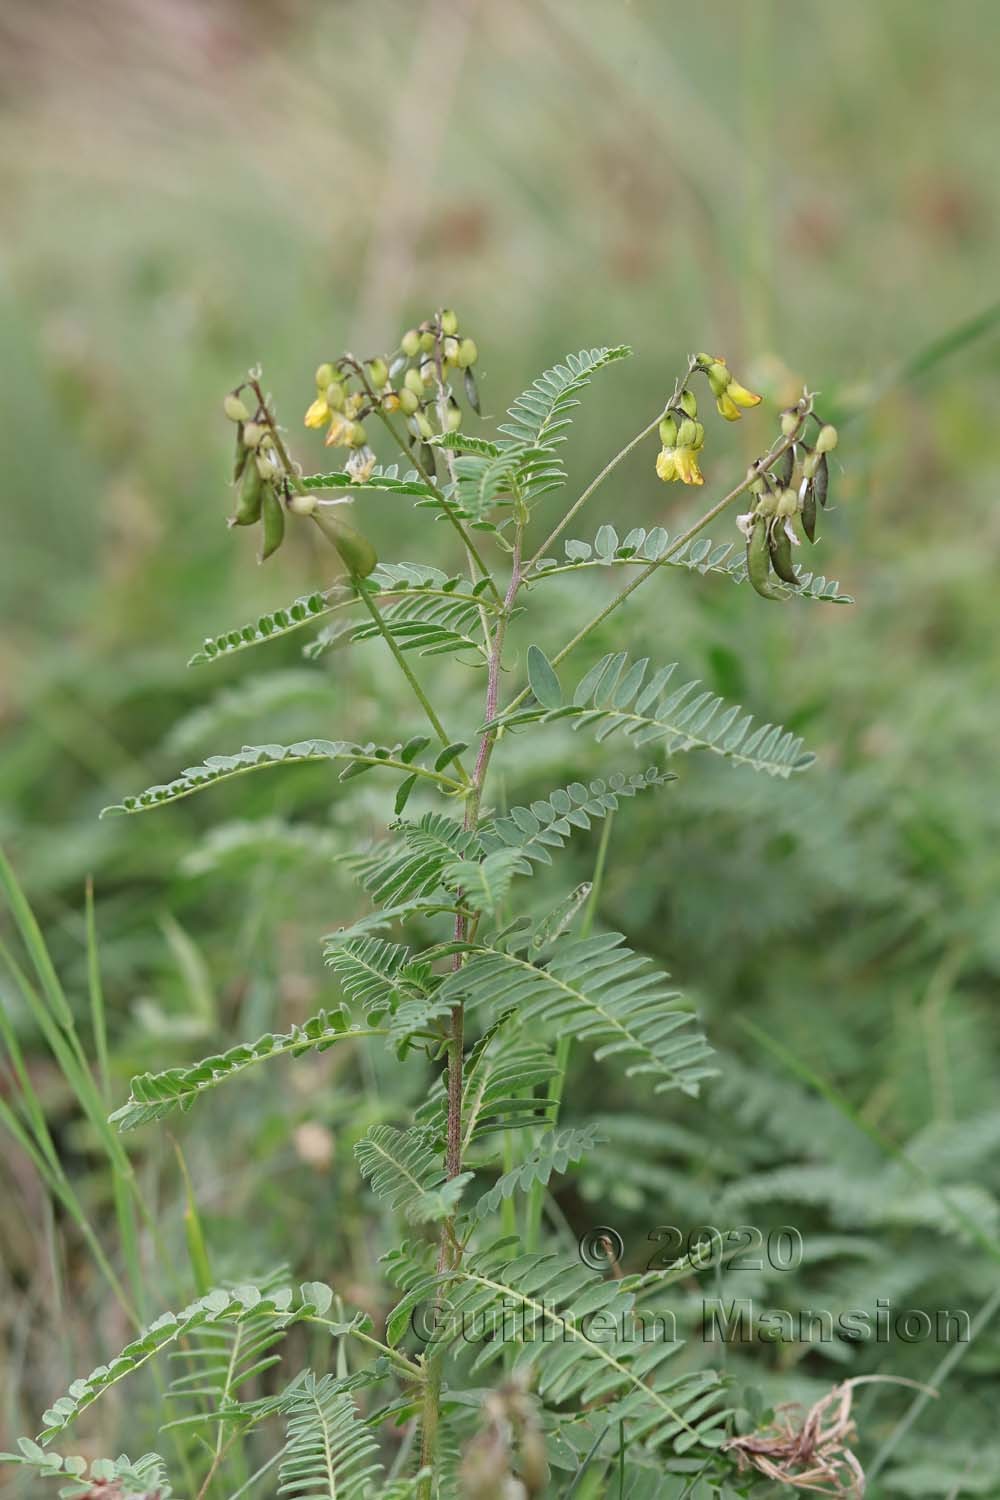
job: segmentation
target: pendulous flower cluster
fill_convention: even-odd
[[[656,462],[656,471],[659,478],[666,482],[677,480],[689,485],[701,485],[704,481],[697,457],[704,445],[704,426],[698,419],[697,399],[691,390],[685,386],[674,398],[658,424],[661,449]],[[728,420],[739,420],[741,409],[758,405],[762,398],[749,390],[734,379],[724,359],[700,353],[692,360],[691,373],[698,371],[706,375],[720,413]]]
[[[772,468],[759,473],[755,467],[749,489],[755,501],[751,509],[737,517],[737,524],[747,544],[747,567],[750,583],[764,598],[787,598],[787,590],[775,585],[771,574],[788,587],[797,588],[800,583],[793,561],[793,549],[801,545],[799,531],[811,544],[816,542],[817,506],[827,506],[829,482],[828,454],[838,445],[837,428],[823,422],[812,409],[812,397],[805,395],[799,404],[781,413],[782,436],[790,441]],[[809,420],[818,427],[811,445],[802,433]]]

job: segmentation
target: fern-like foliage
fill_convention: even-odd
[[[250,1307],[252,1311],[240,1319],[205,1323],[187,1335],[183,1351],[170,1350],[169,1358],[188,1367],[171,1381],[167,1394],[174,1401],[196,1401],[200,1408],[190,1415],[178,1417],[166,1425],[171,1428],[205,1423],[204,1402],[219,1421],[231,1421],[241,1410],[240,1395],[247,1385],[280,1361],[280,1356],[272,1352],[284,1335],[283,1327],[276,1324],[266,1299],[283,1285],[286,1273],[283,1267],[265,1277],[246,1284],[224,1283],[224,1289],[233,1293],[239,1302]],[[259,1301],[259,1311],[252,1310]]]
[[[333,490],[352,495],[381,491],[424,498],[436,496],[437,491],[419,476],[416,470],[406,471],[401,477],[398,465],[376,466],[367,480],[360,482],[345,472],[341,471],[303,476],[301,482],[307,490]]]
[[[662,1328],[649,1338],[650,1325],[637,1314],[628,1282],[601,1279],[575,1259],[551,1253],[516,1254],[517,1241],[505,1239],[469,1256],[455,1271],[418,1278],[389,1317],[387,1336],[391,1344],[404,1335],[412,1310],[439,1288],[445,1289],[448,1311],[429,1341],[426,1352],[479,1345],[476,1368],[501,1359],[515,1341],[522,1345],[514,1366],[533,1365],[536,1391],[549,1407],[572,1401],[579,1407],[600,1400],[601,1414],[612,1424],[624,1424],[628,1440],[654,1451],[716,1450],[724,1440],[726,1411],[721,1410],[722,1388],[714,1371],[674,1371],[671,1361],[683,1345],[663,1336]]]
[[[373,1028],[352,1028],[345,1011],[323,1011],[284,1034],[266,1034],[252,1043],[234,1046],[222,1054],[210,1056],[188,1068],[174,1068],[157,1073],[146,1073],[132,1077],[129,1100],[110,1115],[110,1122],[122,1133],[163,1117],[176,1109],[187,1110],[204,1093],[233,1076],[242,1073],[263,1061],[282,1056],[296,1057],[311,1051],[323,1051],[337,1043],[385,1033]]]
[[[483,851],[476,835],[465,829],[459,821],[444,814],[428,813],[415,822],[400,820],[393,827],[399,838],[384,842],[361,854],[347,856],[344,862],[375,901],[382,906],[395,905],[430,895],[440,887],[445,868],[459,860],[478,858]]]
[[[589,1125],[581,1129],[570,1128],[546,1134],[535,1148],[527,1154],[517,1167],[501,1176],[491,1189],[480,1197],[474,1207],[473,1216],[478,1221],[496,1212],[503,1201],[513,1196],[515,1192],[528,1192],[535,1183],[547,1185],[553,1173],[564,1173],[570,1164],[578,1162],[603,1141],[604,1137],[596,1126]]]
[[[189,665],[197,665],[225,657],[272,639],[290,634],[326,615],[336,608],[353,602],[354,590],[341,586],[335,586],[327,590],[317,591],[298,597],[287,606],[266,614],[233,630],[205,639],[202,648],[190,658]]]
[[[430,1146],[426,1132],[419,1129],[400,1131],[390,1125],[376,1125],[355,1145],[355,1155],[362,1173],[370,1182],[373,1191],[393,1209],[402,1213],[411,1222],[419,1223],[440,1220],[452,1212],[473,1174],[463,1173],[449,1180],[441,1164],[441,1155]]]
[[[529,873],[531,868],[518,849],[499,848],[478,860],[462,860],[447,866],[442,873],[442,882],[459,895],[464,905],[492,917],[496,915],[506,899],[514,877],[519,873]]]
[[[87,1377],[74,1381],[66,1395],[59,1398],[42,1416],[44,1427],[39,1442],[46,1442],[59,1433],[100,1396],[134,1370],[145,1364],[158,1353],[209,1324],[251,1322],[258,1328],[266,1315],[274,1328],[283,1330],[295,1323],[325,1314],[333,1300],[332,1290],[323,1283],[303,1283],[297,1293],[289,1286],[274,1288],[265,1292],[253,1285],[214,1289],[178,1312],[165,1312],[120,1351],[109,1364],[96,1367]]]
[[[439,440],[439,445],[455,452],[453,497],[461,515],[475,525],[485,525],[485,517],[497,504],[515,497],[528,504],[565,482],[565,473],[558,459],[557,448],[564,441],[579,394],[597,371],[631,354],[627,346],[583,350],[547,371],[519,396],[507,413],[509,420],[498,428],[503,438],[495,443],[472,446],[460,437]]]
[[[577,684],[570,702],[557,707],[529,707],[502,714],[492,721],[490,726],[510,728],[533,722],[569,721],[573,729],[593,728],[600,742],[620,730],[637,746],[661,741],[668,755],[702,748],[782,779],[813,764],[814,756],[803,751],[802,737],[769,723],[755,728],[752,714],[742,714],[739,706],[724,707],[724,700],[693,680],[671,691],[676,662],[654,672],[647,683],[648,657],[629,664],[626,652],[605,655]]]
[[[657,1093],[676,1088],[696,1095],[701,1080],[715,1071],[707,1063],[712,1051],[681,994],[670,989],[665,975],[650,967],[649,961],[625,947],[621,933],[585,938],[557,937],[544,965],[495,947],[471,947],[464,965],[447,976],[438,992],[441,1002],[464,1003],[471,1008],[515,1008],[522,1025],[536,1025],[547,1031],[591,1043],[597,1061],[613,1055],[627,1059],[627,1076],[652,1075]]]
[[[430,656],[464,651],[481,660],[485,653],[481,630],[482,612],[496,609],[491,593],[494,586],[489,578],[482,578],[472,586],[467,578],[451,576],[434,567],[405,564],[380,564],[364,586],[383,600],[382,619],[399,648]],[[357,643],[376,638],[379,633],[374,623],[366,618],[360,622],[338,621],[322,631],[303,653],[312,660],[336,644]]]
[[[126,797],[121,803],[104,808],[102,816],[138,813],[187,797],[217,782],[262,769],[313,761],[347,762],[339,777],[342,781],[379,765],[405,774],[408,779],[421,776],[451,791],[461,791],[461,784],[438,769],[422,765],[414,759],[430,742],[422,735],[408,742],[390,747],[320,739],[301,741],[288,746],[278,745],[244,746],[238,754],[209,756],[203,764],[186,769],[171,782],[152,786],[136,796]]]
[[[346,994],[363,1007],[368,1023],[373,1025],[384,1013],[393,1011],[402,998],[422,998],[426,991],[427,966],[415,965],[410,948],[373,937],[348,937],[341,941],[329,940],[326,947],[326,961],[335,971]]]
[[[646,565],[663,557],[671,542],[668,532],[662,527],[631,529],[622,540],[613,526],[606,524],[599,527],[593,542],[571,539],[564,543],[565,559],[562,563],[553,558],[541,558],[537,565],[537,576],[553,577],[597,567]],[[687,543],[665,561],[665,565],[679,567],[704,574],[721,574],[737,584],[747,582],[746,548],[733,542],[716,544],[705,537]],[[839,580],[829,580],[798,565],[795,570],[800,586],[783,590],[789,596],[837,604],[853,604],[853,597],[840,593]]]
[[[463,1155],[497,1132],[545,1124],[554,1106],[551,1099],[534,1091],[546,1086],[559,1071],[548,1048],[514,1035],[508,1037],[504,1028],[509,1014],[487,1032],[470,1054],[463,1073],[462,1126]],[[439,1077],[425,1102],[416,1111],[416,1122],[432,1131],[437,1146],[444,1146],[447,1112],[447,1098],[444,1080]]]
[[[592,819],[603,819],[618,808],[620,798],[630,798],[649,788],[663,786],[677,777],[651,766],[646,772],[629,775],[615,773],[606,781],[601,777],[586,785],[578,781],[552,792],[547,798],[534,801],[527,807],[513,807],[505,816],[481,825],[478,831],[482,847],[488,852],[505,848],[518,849],[526,861],[551,864],[550,849],[562,849],[574,829],[589,830]]]
[[[168,1479],[164,1460],[156,1453],[148,1453],[134,1461],[124,1454],[114,1459],[98,1458],[89,1464],[85,1458],[77,1456],[63,1456],[42,1448],[28,1438],[19,1438],[19,1453],[0,1453],[0,1462],[8,1462],[30,1470],[38,1480],[59,1479],[59,1500],[76,1500],[99,1495],[115,1496],[130,1495],[146,1500],[170,1500],[173,1491]]]
[[[307,1371],[287,1406],[287,1452],[280,1466],[278,1494],[292,1496],[297,1500],[366,1500],[373,1495],[383,1467],[375,1460],[378,1446],[368,1426],[361,1420],[353,1397],[332,1375],[318,1377]]]

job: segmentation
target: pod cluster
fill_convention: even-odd
[[[754,589],[765,598],[785,598],[787,593],[774,580],[793,588],[800,586],[793,562],[793,548],[800,545],[800,535],[813,544],[816,540],[817,507],[827,507],[829,479],[828,455],[837,446],[838,436],[835,426],[823,424],[805,403],[782,412],[782,433],[787,438],[793,438],[772,467],[754,478],[748,489],[755,499],[752,509],[739,517],[737,523],[746,540],[748,577]],[[811,420],[818,428],[811,444],[804,435],[803,426]]]
[[[274,554],[284,540],[287,514],[312,519],[339,554],[354,579],[366,578],[377,566],[377,555],[370,541],[333,510],[345,501],[325,502],[303,488],[286,467],[284,451],[278,439],[272,415],[253,386],[241,386],[224,397],[224,414],[236,425],[236,451],[234,465],[236,504],[229,526],[261,525],[261,542],[258,559],[261,563]],[[253,388],[255,405],[252,413],[241,393]]]
[[[261,525],[261,542],[258,559],[261,563],[279,549],[285,535],[285,503],[288,493],[288,480],[276,445],[270,413],[256,398],[252,413],[240,393],[244,386],[226,396],[224,403],[225,414],[236,426],[236,447],[233,476],[236,487],[236,507],[228,523],[231,527]]]
[[[370,416],[403,417],[411,449],[420,451],[422,466],[432,477],[436,475],[437,455],[429,440],[436,434],[458,430],[463,414],[452,383],[457,375],[468,406],[480,414],[478,391],[473,369],[479,357],[476,341],[461,332],[456,312],[446,308],[403,334],[395,352],[359,361],[349,354],[321,363],[315,373],[316,397],[305,413],[305,425],[312,428],[327,427],[326,444],[351,449],[345,468],[358,481],[368,478],[376,460],[368,444],[365,420]]]

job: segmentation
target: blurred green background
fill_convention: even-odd
[[[379,642],[303,663],[300,636],[214,667],[185,667],[201,640],[328,581],[329,559],[298,538],[258,571],[251,538],[225,530],[230,439],[219,397],[259,360],[306,468],[330,467],[319,436],[298,426],[320,358],[394,347],[403,328],[444,302],[478,340],[484,411],[495,418],[538,372],[579,347],[629,341],[636,357],[596,378],[573,429],[571,487],[652,418],[691,349],[717,351],[770,402],[731,431],[710,427],[705,495],[718,494],[771,439],[774,409],[808,383],[844,425],[816,566],[858,599],[855,607],[771,606],[722,580],[672,574],[647,586],[601,642],[655,656],[804,734],[821,765],[789,785],[690,759],[678,784],[619,815],[600,917],[661,958],[702,1005],[724,1072],[702,1101],[649,1108],[583,1069],[569,1091],[579,1115],[622,1105],[633,1121],[562,1199],[571,1224],[620,1223],[640,1265],[647,1230],[663,1222],[797,1223],[818,1248],[797,1280],[757,1294],[854,1306],[887,1295],[910,1306],[980,1308],[996,1283],[996,1263],[862,1133],[864,1124],[948,1186],[989,1236],[998,1233],[997,977],[1000,972],[1000,807],[995,784],[1000,353],[996,335],[1000,128],[994,101],[1000,18],[988,0],[699,7],[662,0],[358,3],[7,2],[0,24],[0,306],[4,527],[0,561],[0,838],[26,886],[73,1004],[86,1017],[83,882],[93,875],[118,1100],[135,1068],[167,1065],[308,1015],[337,997],[315,939],[362,908],[332,858],[358,824],[385,825],[389,794],[372,779],[342,789],[317,769],[242,782],[142,820],[96,821],[99,808],[208,754],[263,740],[401,733],[402,694]],[[402,1111],[426,1084],[374,1060],[361,1080],[323,1059],[235,1088],[178,1128],[220,1275],[290,1261],[296,1274],[339,1275],[345,1295],[379,1310],[367,1206],[350,1163],[350,1143],[376,1113],[380,1073]],[[42,1405],[115,1344],[121,1325],[91,1262],[16,1150],[3,1151],[1,1319],[8,1357],[0,1382],[0,1438],[31,1429]],[[911,1397],[872,1387],[860,1406],[862,1460],[880,1454],[882,1494],[1000,1493],[1000,1451],[987,1395],[1000,1369],[1000,1339],[989,1321],[901,1443],[893,1435]],[[889,1350],[755,1349],[733,1355],[776,1395],[814,1398],[846,1373],[878,1369],[929,1381],[946,1349],[895,1342]],[[105,1164],[12,988],[3,991],[72,1178],[116,1257]],[[591,537],[599,522],[677,526],[694,512],[689,494],[659,485],[646,447],[621,468],[570,534]],[[184,1288],[180,1176],[170,1140],[152,1131],[138,1143],[136,1162],[164,1240],[153,1312]],[[538,741],[504,788],[521,801],[603,768],[597,750],[556,734]],[[364,519],[385,558],[452,560],[449,539],[389,496]],[[535,633],[553,647],[612,585],[595,572],[582,591],[550,594]],[[808,1090],[741,1023],[750,1020],[846,1096],[855,1124]],[[460,721],[468,678],[448,659],[421,667]],[[129,1414],[111,1399],[82,1437],[114,1445]],[[595,848],[582,840],[558,877],[586,878]]]

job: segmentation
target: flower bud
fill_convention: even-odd
[[[442,354],[445,359],[453,362],[457,360],[459,349],[459,342],[454,336],[449,336],[444,339],[442,347]]]
[[[697,424],[689,418],[679,424],[677,436],[677,447],[697,447]]]
[[[345,406],[347,397],[344,387],[341,383],[333,381],[326,389],[324,398],[330,411],[342,411]]]
[[[424,388],[424,381],[419,370],[412,367],[406,371],[404,378],[404,389],[418,397],[422,396]]]
[[[412,415],[420,406],[420,397],[407,384],[398,393],[399,406],[405,414]]]
[[[365,404],[366,399],[364,394],[360,392],[355,392],[345,397],[344,410],[346,415],[352,419],[358,417]]]
[[[695,437],[692,446],[700,450],[704,444],[704,436],[705,432],[704,425],[697,420],[694,424],[695,432]]]
[[[401,404],[400,395],[393,391],[389,391],[382,396],[382,408],[388,413],[393,413],[400,409]]]
[[[318,367],[315,373],[315,380],[317,391],[322,392],[337,378],[337,373],[330,362],[323,362]]]
[[[266,430],[264,426],[260,424],[252,422],[248,422],[244,425],[243,432],[243,440],[246,446],[251,449],[256,449],[260,443],[265,434]]]
[[[836,428],[832,425],[826,424],[821,429],[816,439],[815,448],[821,454],[827,453],[836,448],[839,436]]]
[[[722,396],[729,386],[731,379],[730,371],[724,361],[714,360],[707,368],[707,375],[712,392],[717,398]]]
[[[812,480],[816,475],[819,465],[821,455],[817,453],[813,452],[807,454],[803,460],[802,469],[804,477],[808,480]]]
[[[403,335],[400,346],[404,354],[411,358],[415,356],[419,351],[420,347],[420,335],[416,329],[410,329]]]
[[[465,337],[459,343],[456,362],[459,368],[464,369],[468,368],[475,364],[478,358],[478,349],[473,338]]]
[[[388,378],[388,367],[383,359],[376,357],[369,362],[369,371],[372,384],[378,389],[384,386]]]
[[[234,422],[246,422],[249,418],[249,412],[244,402],[236,394],[229,393],[224,400],[224,411],[228,419]]]
[[[437,383],[437,373],[434,361],[431,359],[425,359],[420,366],[420,374],[424,388],[431,388]]]
[[[316,428],[323,426],[330,415],[330,409],[324,397],[319,397],[308,408],[303,422],[307,427]]]
[[[659,427],[659,437],[664,447],[673,447],[677,441],[677,424],[673,417],[667,416],[660,420]]]
[[[454,402],[449,405],[446,417],[446,430],[452,432],[456,431],[460,428],[462,420],[461,408]]]
[[[315,495],[308,493],[296,493],[291,494],[287,502],[287,509],[296,516],[308,517],[312,515],[316,508],[317,500]]]
[[[689,418],[695,418],[697,415],[697,401],[692,391],[685,389],[680,393],[679,400],[679,405]]]
[[[441,330],[444,335],[451,336],[456,335],[458,328],[458,319],[456,313],[451,309],[446,309],[442,311],[440,322]]]
[[[434,431],[430,421],[422,411],[415,415],[415,423],[418,433],[426,440],[434,435]]]
[[[429,329],[425,329],[420,334],[420,348],[423,352],[428,353],[434,349],[436,341],[435,335],[433,331]]]
[[[366,441],[366,431],[364,426],[360,421],[355,421],[351,425],[347,440],[349,446],[353,448],[360,448]]]
[[[780,423],[782,434],[787,437],[793,436],[798,430],[800,424],[798,408],[792,407],[784,410],[781,414]]]

